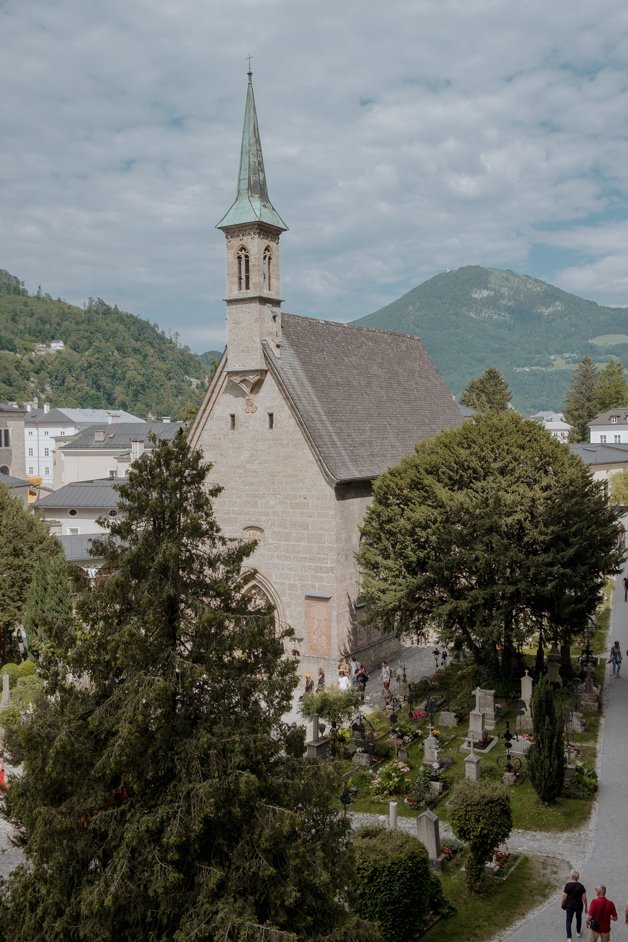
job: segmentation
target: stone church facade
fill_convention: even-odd
[[[227,345],[207,395],[190,432],[191,441],[213,464],[212,478],[224,488],[214,507],[225,536],[258,540],[251,562],[257,573],[256,586],[276,607],[278,620],[292,627],[303,671],[323,665],[332,678],[340,654],[353,651],[370,666],[395,653],[399,642],[366,623],[360,600],[360,578],[355,559],[360,537],[359,527],[371,497],[372,479],[413,450],[415,443],[462,422],[459,412],[418,338],[283,313],[280,291],[280,236],[288,228],[269,201],[251,79],[249,75],[236,201],[216,227],[225,233],[227,261]]]

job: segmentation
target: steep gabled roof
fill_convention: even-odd
[[[592,421],[588,423],[588,427],[604,426],[614,424],[628,424],[628,407],[621,407],[597,415]],[[614,423],[610,420],[614,418]]]
[[[266,361],[270,371],[284,392],[315,453],[331,479],[337,483],[372,479],[413,451],[415,444],[445,429],[461,425],[463,421],[454,401],[418,338],[391,332],[364,328],[289,314],[281,314],[282,337],[280,357],[275,356],[268,343],[264,343]]]

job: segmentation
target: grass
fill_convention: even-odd
[[[590,340],[590,342],[595,345],[601,347],[619,345],[628,343],[628,336],[624,334],[610,334],[606,335],[600,335]]]
[[[429,942],[485,942],[527,915],[530,910],[551,896],[564,873],[565,862],[550,858],[524,858],[504,881],[486,877],[486,893],[479,895],[470,894],[465,887],[464,873],[459,865],[448,865],[442,875],[443,890],[446,896],[455,903],[457,912],[453,915],[440,921],[428,931],[423,938]]]

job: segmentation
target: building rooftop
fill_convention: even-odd
[[[451,394],[445,386],[418,337],[281,313],[281,355],[276,358],[268,342],[264,342],[266,364],[287,397],[304,432],[329,477],[336,482],[372,479],[413,451],[416,443],[433,436],[444,429],[460,426],[463,420]]]
[[[82,430],[62,447],[63,452],[90,449],[107,451],[112,450],[117,451],[130,447],[132,441],[141,441],[147,449],[151,449],[150,434],[154,434],[159,439],[171,440],[182,426],[181,422],[133,422],[131,423],[118,423],[91,425]]]
[[[120,498],[114,487],[126,479],[108,479],[110,478],[82,482],[74,482],[66,485],[38,500],[34,505],[36,509],[50,510],[74,508],[79,509],[85,509],[108,510],[116,507]]]
[[[581,443],[569,444],[569,448],[583,460],[588,465],[600,465],[628,463],[628,444]]]

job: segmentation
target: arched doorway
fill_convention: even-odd
[[[278,633],[288,626],[283,602],[271,582],[260,573],[256,571],[253,579],[246,592],[258,598],[263,602],[272,605],[275,611],[276,629]],[[296,657],[301,657],[301,648],[303,639],[293,637],[285,639],[285,645],[286,651]]]

